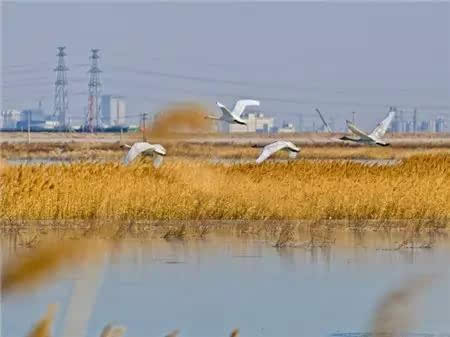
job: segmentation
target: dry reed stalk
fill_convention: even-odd
[[[100,336],[101,337],[121,337],[125,334],[126,330],[127,329],[123,326],[118,326],[111,323],[108,323],[104,328]]]
[[[177,337],[179,334],[179,330],[177,329],[173,331],[166,335],[165,337]]]
[[[99,258],[104,253],[108,246],[104,241],[85,240],[73,240],[54,243],[50,242],[42,243],[36,248],[31,250],[27,255],[18,257],[4,266],[2,273],[2,288],[3,294],[8,294],[17,290],[27,290],[31,289],[52,276],[62,268],[76,265],[83,261],[89,261],[93,262]]]
[[[274,245],[275,248],[284,248],[295,244],[296,239],[294,231],[294,226],[289,224],[288,225],[284,225],[281,230],[277,241]]]
[[[73,284],[72,291],[66,311],[64,326],[62,337],[81,336],[85,336],[88,323],[96,303],[98,290],[103,282],[106,267],[106,263],[99,264],[95,266],[89,265],[89,261],[81,261],[82,265],[79,268],[80,275],[77,276]]]
[[[372,332],[374,336],[388,334],[394,337],[399,337],[412,331],[411,329],[416,321],[415,314],[417,295],[429,285],[433,279],[432,277],[422,277],[407,281],[401,288],[390,292],[383,297],[380,302],[373,317],[372,328]]]
[[[238,337],[239,335],[239,329],[235,329],[231,332],[230,337]]]
[[[38,321],[27,336],[30,337],[51,337],[51,330],[55,315],[58,309],[58,307],[56,304],[52,304],[48,306],[47,314],[46,312],[45,316],[39,321]]]

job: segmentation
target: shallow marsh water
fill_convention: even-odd
[[[341,336],[360,336],[369,330],[371,318],[381,297],[413,277],[425,275],[439,275],[430,288],[425,291],[418,312],[418,324],[412,332],[446,336],[450,335],[450,240],[441,238],[431,249],[404,249],[392,250],[399,238],[371,233],[361,236],[343,232],[333,246],[324,248],[274,248],[270,242],[226,236],[212,236],[205,240],[175,241],[156,240],[148,241],[123,241],[109,256],[96,297],[86,336],[99,336],[102,329],[108,322],[114,321],[127,326],[126,337],[163,336],[175,329],[180,329],[180,336],[205,337],[228,336],[233,328],[239,328],[242,336],[299,336],[318,337],[334,335]],[[42,316],[49,303],[60,302],[55,336],[62,336],[64,328],[63,316],[68,313],[68,303],[76,280],[84,277],[82,272],[73,271],[60,280],[48,284],[35,293],[11,297],[3,301],[2,335],[10,337],[25,336],[34,322]],[[11,241],[3,239],[2,251],[5,258],[16,253]]]
[[[11,158],[6,160],[7,163],[13,165],[29,165],[52,164],[72,163],[91,162],[96,162],[100,163],[105,162],[117,162],[121,160],[96,158],[97,159],[69,158],[41,157],[36,158]],[[359,159],[327,159],[299,158],[295,160],[300,160],[316,162],[332,161],[335,162],[348,162],[364,164],[371,166],[375,165],[388,166],[399,165],[402,161],[398,159],[367,159],[363,158]],[[210,163],[215,164],[233,165],[238,164],[250,164],[255,163],[255,158],[224,158],[215,157],[207,159]],[[293,160],[274,158],[267,161],[285,163]],[[188,159],[190,157],[168,157],[166,160]]]

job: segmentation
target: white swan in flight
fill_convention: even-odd
[[[240,117],[247,106],[259,106],[260,102],[258,100],[244,99],[242,100],[238,100],[235,105],[231,112],[226,106],[219,102],[216,103],[222,112],[222,116],[219,117],[208,115],[207,118],[212,119],[224,121],[230,123],[245,125],[248,123]]]
[[[271,156],[273,154],[281,150],[287,150],[289,153],[289,158],[296,158],[298,153],[300,152],[300,149],[291,142],[289,141],[285,141],[281,140],[264,146],[264,147],[260,155],[256,160],[256,163],[261,163]]]
[[[346,121],[348,129],[350,130],[352,134],[353,134],[359,137],[355,138],[344,136],[339,139],[341,140],[345,140],[372,145],[389,146],[390,144],[383,141],[382,139],[390,125],[395,115],[395,109],[391,108],[386,118],[378,124],[376,128],[369,134],[365,133],[365,132],[357,128],[355,124],[348,120]]]
[[[149,156],[153,156],[153,164],[156,169],[163,163],[163,158],[166,154],[166,150],[162,145],[158,144],[150,144],[146,142],[138,142],[131,145],[125,145],[125,147],[130,149],[125,157],[123,161],[126,166],[133,161],[140,154]]]

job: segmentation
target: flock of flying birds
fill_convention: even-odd
[[[380,122],[374,130],[369,134],[359,129],[355,124],[348,120],[346,122],[348,129],[353,136],[351,137],[344,136],[338,139],[345,141],[350,141],[370,145],[389,146],[390,144],[382,140],[395,115],[395,111],[391,108],[386,118]],[[166,149],[160,144],[152,144],[145,142],[137,142],[131,146],[125,145],[129,150],[123,162],[127,165],[140,155],[153,156],[153,164],[157,169],[162,163],[164,157],[167,153]],[[241,117],[244,111],[247,106],[259,106],[260,102],[256,100],[246,99],[237,101],[232,111],[218,101],[217,105],[222,112],[220,117],[209,115],[204,118],[223,121],[232,124],[247,125],[247,121]],[[263,147],[261,154],[256,160],[256,163],[260,164],[275,153],[282,150],[287,151],[290,159],[295,159],[301,149],[291,142],[284,140],[278,140]],[[320,111],[316,109],[324,125],[328,132],[333,132],[323,117]]]

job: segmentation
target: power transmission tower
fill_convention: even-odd
[[[85,125],[86,129],[91,132],[100,127],[100,103],[99,98],[101,94],[101,86],[100,75],[101,71],[98,66],[98,60],[100,57],[98,54],[100,50],[98,49],[91,49],[92,55],[90,56],[91,62],[91,66],[89,70],[90,77],[88,85],[89,92],[88,101],[88,107]]]
[[[413,132],[416,133],[417,129],[417,110],[415,107],[413,114]]]
[[[55,89],[54,102],[54,119],[59,121],[59,128],[65,128],[67,123],[68,113],[68,88],[67,73],[68,69],[65,64],[65,60],[64,57],[66,56],[65,49],[67,47],[58,47],[58,62],[57,66],[54,70],[56,73]]]

